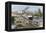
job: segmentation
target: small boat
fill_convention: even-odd
[[[33,17],[32,16],[28,16],[29,19],[32,20],[33,20]]]

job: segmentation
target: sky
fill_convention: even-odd
[[[43,6],[39,6],[29,5],[15,5],[13,4],[11,5],[12,9],[11,7],[12,11],[13,12],[14,12],[18,11],[23,10],[27,7],[29,7],[26,11],[32,12],[31,11],[33,12],[38,11],[39,7],[42,13],[43,11]]]

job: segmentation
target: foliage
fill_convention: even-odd
[[[34,16],[41,16],[39,17],[43,16],[43,14],[40,9],[37,10],[39,11],[35,13]]]
[[[11,19],[11,23],[14,24],[14,16],[12,16]]]

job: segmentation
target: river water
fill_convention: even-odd
[[[43,27],[43,17],[38,17],[40,18],[33,18],[32,24],[35,24],[39,26],[39,27]]]

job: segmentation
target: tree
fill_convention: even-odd
[[[44,15],[43,14],[39,8],[38,11],[40,17]]]
[[[11,23],[14,24],[14,16],[12,16],[11,19]]]
[[[37,13],[36,11],[34,15],[34,16],[38,16],[39,17],[43,16],[43,14],[39,8]]]

